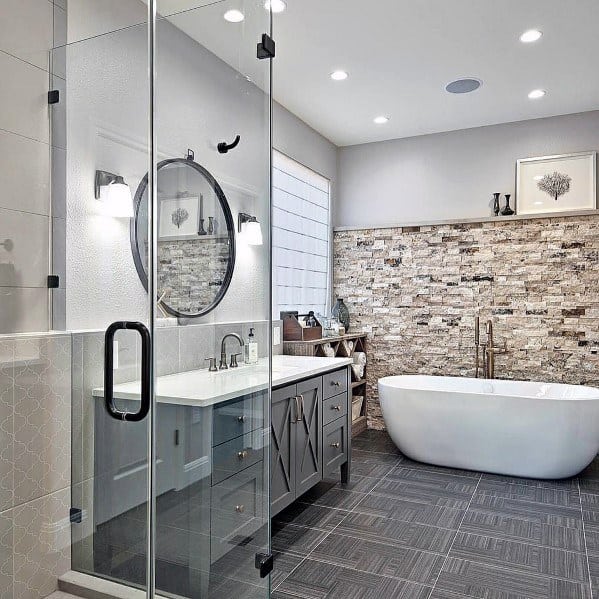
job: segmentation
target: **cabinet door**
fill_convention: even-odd
[[[301,495],[322,479],[322,377],[318,377],[297,384],[297,394],[302,397],[302,408],[299,421],[295,426],[296,432],[296,453],[295,457],[296,477],[296,498]]]
[[[295,423],[296,417],[296,385],[290,385],[272,392],[271,417],[271,482],[270,486],[271,498],[271,514],[276,514],[295,500],[296,475],[295,466],[296,438],[295,432],[297,427]]]

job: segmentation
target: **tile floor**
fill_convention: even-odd
[[[599,599],[599,458],[577,478],[563,481],[539,481],[442,468],[414,462],[401,455],[384,432],[367,431],[353,441],[352,483],[346,487],[334,481],[321,483],[274,519],[272,542],[276,568],[272,578],[272,599]]]

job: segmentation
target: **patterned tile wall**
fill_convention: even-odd
[[[4,337],[0,341],[0,599],[41,599],[56,590],[58,576],[70,569],[70,527],[69,518],[71,471],[71,336],[66,334]]]
[[[345,299],[352,317],[352,330],[363,330],[369,334],[368,403],[369,427],[384,428],[377,393],[377,380],[386,375],[415,373],[437,375],[472,376],[474,372],[474,317],[478,310],[482,322],[490,317],[494,320],[496,342],[507,342],[508,354],[496,356],[496,377],[501,378],[599,385],[599,216],[582,216],[505,222],[501,221],[468,224],[340,231],[334,234],[334,293]]]

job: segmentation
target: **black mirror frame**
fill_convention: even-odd
[[[162,300],[161,304],[170,315],[179,318],[196,318],[206,315],[217,307],[224,297],[230,285],[234,271],[236,256],[235,225],[229,204],[222,189],[214,177],[203,167],[189,158],[174,158],[161,161],[157,166],[157,171],[170,164],[179,163],[194,169],[206,179],[216,195],[222,208],[226,223],[229,240],[229,259],[226,273],[218,293],[212,303],[204,309],[196,313],[183,313],[173,308]],[[134,217],[130,219],[130,239],[133,258],[137,272],[144,289],[148,292],[148,277],[141,258],[138,245],[137,222],[142,200],[148,185],[148,175],[146,174],[137,188],[134,199]]]

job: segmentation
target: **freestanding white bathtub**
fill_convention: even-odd
[[[599,451],[599,389],[582,386],[528,382],[414,375],[410,376],[392,376],[380,379],[378,385],[383,417],[392,440],[405,455],[415,460],[443,466],[540,479],[558,479],[576,475],[592,461]]]

